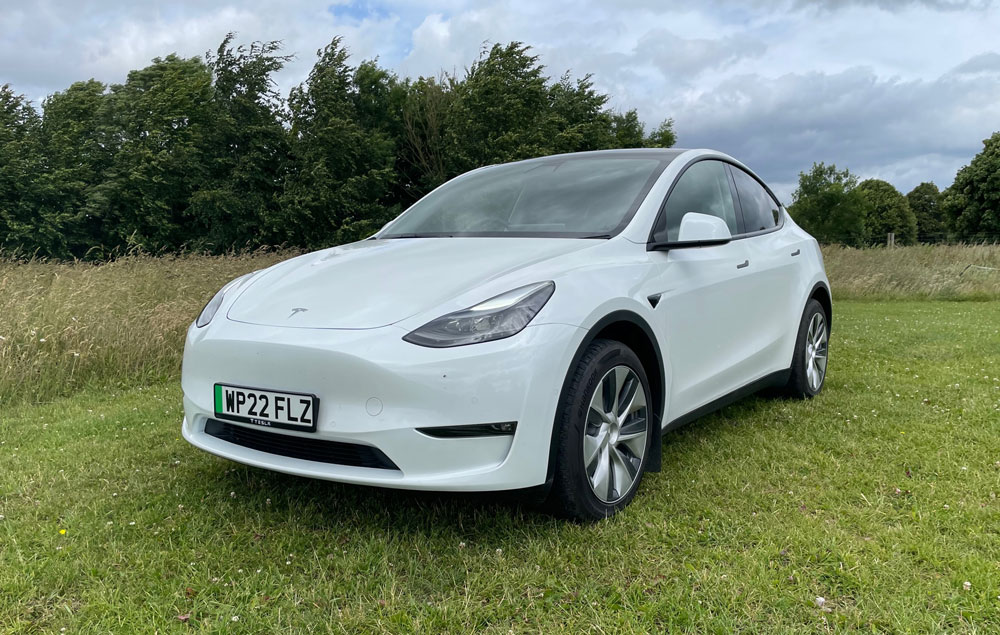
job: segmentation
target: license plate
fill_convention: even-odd
[[[215,414],[217,418],[269,427],[275,427],[315,432],[319,401],[315,395],[300,393],[283,392],[219,384],[214,385]]]

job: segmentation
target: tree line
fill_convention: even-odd
[[[985,147],[969,164],[959,170],[952,185],[942,191],[932,182],[921,183],[905,195],[885,180],[871,179],[861,181],[847,169],[839,170],[833,164],[815,163],[808,172],[802,172],[789,211],[800,225],[823,243],[839,243],[858,247],[885,243],[888,235],[894,233],[896,242],[903,244],[923,242],[1000,242],[1000,131],[983,141]]]
[[[519,42],[485,48],[461,75],[443,73],[438,77],[401,78],[370,59],[353,67],[339,37],[320,50],[307,80],[283,97],[272,78],[291,59],[276,41],[234,45],[235,34],[228,34],[214,52],[190,59],[171,54],[129,73],[124,83],[108,85],[93,79],[75,83],[43,100],[41,112],[8,85],[0,87],[0,250],[8,254],[57,258],[104,259],[134,249],[155,253],[195,250],[214,252],[279,245],[313,248],[364,238],[443,181],[479,166],[556,153],[627,147],[670,147],[676,139],[670,118],[648,134],[634,109],[622,113],[608,107],[609,96],[594,89],[590,76],[550,78],[529,46]]]
[[[609,96],[594,89],[591,77],[550,79],[529,46],[518,42],[484,48],[462,75],[443,73],[438,77],[401,78],[369,59],[353,67],[339,37],[320,50],[307,80],[281,96],[273,78],[291,59],[276,41],[235,46],[232,32],[205,58],[168,55],[129,73],[122,85],[83,80],[44,99],[41,112],[8,85],[0,86],[0,254],[101,260],[135,249],[156,253],[196,250],[214,253],[275,245],[315,248],[364,238],[443,181],[479,166],[557,153],[627,147],[671,147],[676,139],[671,118],[647,133],[634,108],[623,113],[608,108]],[[860,246],[884,243],[889,232],[903,245],[923,241],[995,241],[1000,239],[1000,133],[995,134],[943,192],[932,183],[922,183],[905,196],[885,180],[860,180],[848,170],[818,162],[800,176],[790,210],[797,221],[821,241]]]

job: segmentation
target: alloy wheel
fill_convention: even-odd
[[[626,365],[618,365],[607,372],[598,384],[590,402],[583,441],[583,461],[590,485],[595,495],[604,503],[612,504],[624,498],[631,490],[639,476],[647,446],[648,424],[648,414],[646,393],[636,372]]]
[[[810,321],[806,336],[805,357],[807,380],[812,391],[817,392],[823,384],[827,366],[828,344],[828,335],[825,318],[821,313],[815,313]]]

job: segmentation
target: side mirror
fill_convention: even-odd
[[[650,243],[646,249],[650,250],[665,251],[675,249],[705,247],[726,244],[732,240],[732,236],[726,221],[716,216],[688,211],[682,218],[677,241],[669,242]]]

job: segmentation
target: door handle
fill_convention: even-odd
[[[739,269],[745,268],[749,266],[749,260],[747,259],[742,263],[737,265],[736,268]]]
[[[801,251],[802,250],[798,249],[791,253],[792,258],[793,257],[800,255]]]

